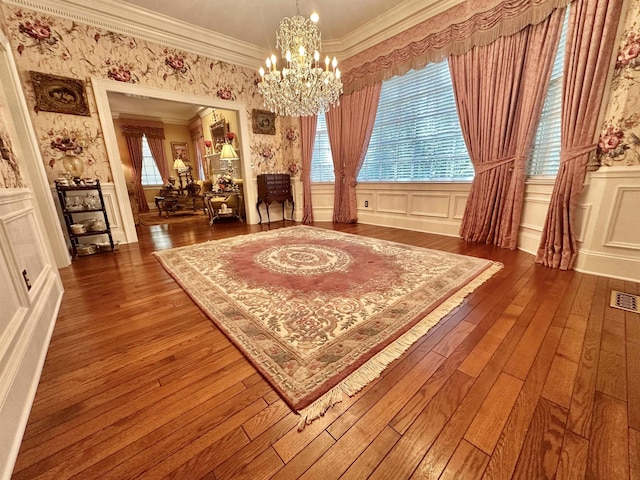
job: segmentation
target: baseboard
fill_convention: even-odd
[[[640,282],[640,259],[627,256],[604,253],[580,249],[575,263],[574,268],[578,272],[608,277],[633,282]]]
[[[460,222],[452,221],[444,219],[440,220],[436,219],[428,219],[402,216],[390,214],[370,213],[359,210],[358,213],[358,223],[395,228],[455,237],[459,237]]]
[[[538,250],[540,241],[540,233],[536,234],[529,233],[520,231],[518,238],[517,249],[525,252],[535,256]]]

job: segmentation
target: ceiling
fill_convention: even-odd
[[[201,1],[191,0],[125,0],[126,3],[193,25],[199,26],[262,48],[275,51],[275,32],[281,19],[285,17],[290,17],[296,15],[296,2],[292,0],[234,0],[228,3],[210,0]],[[300,15],[307,17],[314,11],[320,15],[319,26],[324,42],[338,41],[360,27],[379,17],[387,16],[399,7],[399,0],[299,0]]]
[[[282,18],[296,15],[296,0],[235,0],[221,7],[221,1],[207,0],[124,0],[120,2],[122,15],[139,24],[164,25],[186,35],[201,30],[215,32],[214,41],[228,36],[230,46],[237,41],[242,49],[242,44],[250,44],[258,52],[264,53],[259,62],[270,52],[275,52],[275,33]],[[323,53],[335,54],[344,50],[348,43],[354,43],[363,48],[359,39],[373,35],[405,20],[415,24],[421,19],[417,12],[423,12],[430,5],[437,3],[448,6],[450,1],[422,0],[299,0],[299,14],[305,17],[316,11],[320,17],[318,24],[322,37]],[[198,114],[202,107],[155,99],[138,98],[121,94],[109,93],[109,103],[114,117],[154,117],[169,123],[185,123]],[[111,0],[96,0],[88,4],[98,13],[101,6],[110,7],[105,12],[113,12],[116,7]],[[355,37],[357,31],[363,32]]]
[[[109,26],[119,25],[127,31],[146,37],[155,35],[160,43],[171,43],[241,65],[257,68],[270,52],[280,56],[275,47],[275,33],[282,18],[296,15],[296,0],[235,0],[229,3],[211,0],[94,0],[88,3],[84,0],[47,0],[48,8],[57,7],[60,13],[70,12],[70,7],[85,19]],[[322,54],[336,55],[340,61],[459,3],[464,0],[298,0],[300,15],[307,17],[314,12],[320,15],[319,27],[322,37]],[[198,114],[202,107],[154,99],[144,99],[109,93],[109,103],[114,116],[139,116],[159,118],[168,123],[184,123]],[[19,4],[29,0],[12,0]]]

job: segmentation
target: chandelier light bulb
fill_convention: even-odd
[[[314,53],[314,59],[317,63],[319,61],[320,57],[320,53],[316,50]]]
[[[266,61],[266,65],[268,70],[270,70],[271,66],[271,62],[270,58],[267,58]]]
[[[288,51],[286,53],[285,59],[286,57],[287,62],[291,62],[291,53],[292,52]]]
[[[319,20],[319,15],[315,12],[313,12],[310,16],[310,20],[315,23],[317,23]]]
[[[271,61],[275,69],[276,64],[276,60],[277,60],[275,55],[273,53],[271,56]],[[335,59],[334,57],[334,61],[336,61]]]
[[[299,48],[299,55],[302,56],[300,57],[305,56],[305,50],[303,46],[301,45]]]
[[[263,77],[264,77],[265,72],[263,68],[264,67],[260,67],[259,72],[262,78]]]
[[[338,63],[336,57],[334,57],[332,61],[332,66],[334,70],[336,68]]]

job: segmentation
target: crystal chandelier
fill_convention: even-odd
[[[263,95],[266,108],[279,115],[292,116],[309,116],[326,112],[332,104],[339,104],[339,97],[343,89],[336,58],[332,60],[326,57],[323,67],[320,62],[321,34],[315,23],[319,20],[317,14],[312,14],[309,20],[299,15],[298,1],[296,1],[297,15],[291,18],[287,17],[281,20],[276,36],[276,47],[280,49],[282,56],[285,60],[282,70],[278,70],[275,54],[266,60],[267,71],[260,67],[261,80],[257,90]]]

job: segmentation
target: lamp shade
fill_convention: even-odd
[[[184,163],[182,159],[176,159],[173,164],[173,169],[174,169],[178,171],[184,170],[186,169],[186,165]]]
[[[240,158],[239,157],[236,152],[232,145],[228,143],[224,143],[226,144],[223,144],[222,149],[220,155],[220,160],[237,160]]]

